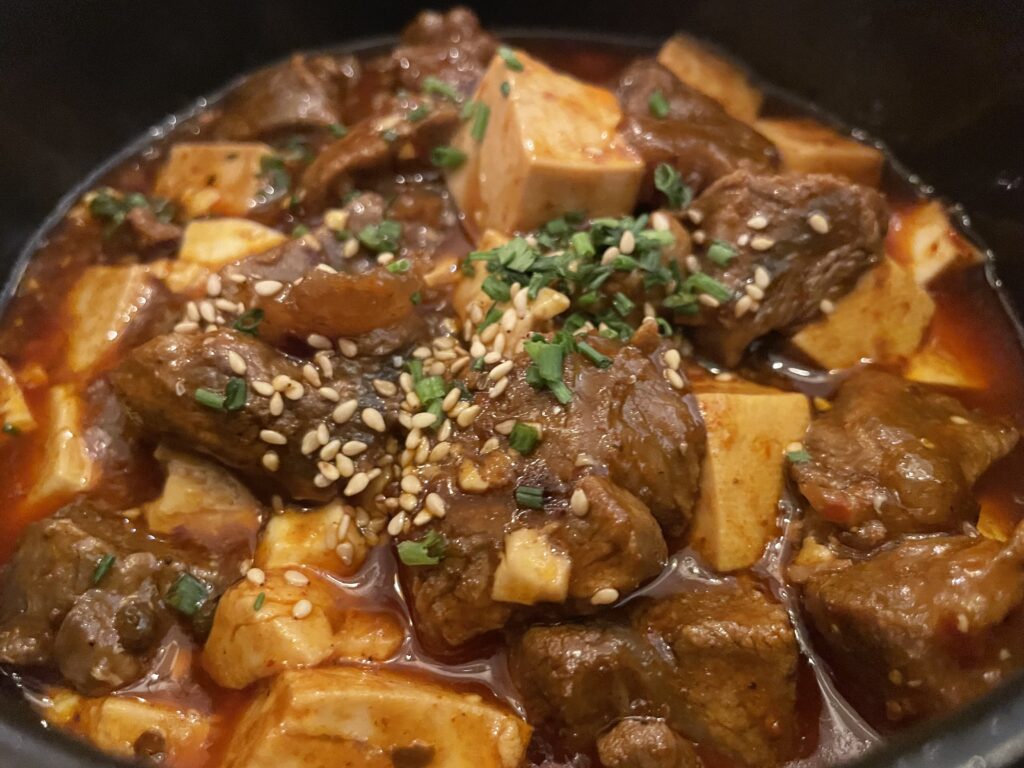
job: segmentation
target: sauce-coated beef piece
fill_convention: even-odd
[[[651,718],[630,718],[621,721],[597,740],[597,749],[601,764],[607,768],[697,768],[702,764],[693,746],[678,735],[662,720]]]
[[[337,360],[334,378],[327,383],[338,392],[338,402],[324,397],[303,377],[302,364],[256,339],[236,331],[220,330],[204,334],[173,333],[157,338],[133,350],[112,375],[113,385],[124,403],[149,434],[206,455],[240,472],[259,485],[278,488],[300,500],[326,500],[339,493],[337,485],[321,487],[315,483],[320,442],[306,453],[302,452],[308,434],[323,425],[331,440],[359,440],[369,447],[355,462],[360,469],[370,468],[383,453],[384,436],[353,417],[339,425],[332,416],[336,408],[350,399],[358,399],[360,409],[372,406],[383,412],[383,401],[368,382],[375,374],[363,370],[363,361]],[[279,416],[270,411],[273,398],[262,395],[250,385],[244,407],[234,411],[207,406],[195,399],[198,388],[225,394],[229,379],[236,376],[228,355],[232,352],[245,362],[248,381],[270,383],[283,376],[296,383],[282,394],[284,406]],[[278,457],[277,469],[268,469],[263,456],[270,450]]]
[[[791,475],[819,517],[850,531],[867,545],[894,533],[954,532],[975,514],[978,506],[971,493],[972,484],[995,461],[1008,453],[1018,440],[1018,432],[1006,422],[967,409],[955,398],[878,370],[865,370],[855,374],[842,385],[831,409],[814,419],[804,442],[810,460],[791,464]]]
[[[467,97],[471,94],[496,49],[496,42],[492,36],[480,28],[479,21],[473,12],[463,7],[456,7],[445,13],[424,10],[403,30],[399,44],[392,53],[391,60],[401,87],[419,90],[425,77],[432,76],[437,77]]]
[[[749,126],[731,117],[717,102],[685,85],[668,70],[652,59],[640,59],[627,67],[619,77],[616,90],[623,113],[623,122],[620,128],[629,144],[645,162],[648,170],[641,197],[651,200],[655,198],[653,179],[654,170],[660,163],[667,163],[679,170],[683,180],[694,192],[698,192],[719,178],[739,169],[746,169],[758,173],[769,173],[778,166],[778,156],[772,144]],[[656,93],[664,98],[668,108],[663,116],[656,114],[651,102]]]
[[[511,664],[514,679],[524,697],[530,719],[574,748],[585,748],[622,717],[661,717],[674,732],[704,744],[745,765],[771,767],[791,755],[795,742],[795,678],[798,648],[785,610],[748,583],[736,586],[704,587],[663,598],[642,600],[615,621],[530,628],[513,645]]]
[[[407,568],[418,630],[431,645],[454,646],[505,624],[528,598],[511,602],[494,597],[495,572],[504,557],[513,566],[506,534],[528,527],[544,537],[540,545],[571,564],[567,578],[558,572],[536,603],[568,613],[592,612],[591,597],[604,588],[625,595],[660,572],[668,552],[661,530],[678,535],[687,525],[695,502],[705,435],[691,395],[672,388],[662,374],[659,354],[593,337],[588,340],[611,357],[611,365],[602,370],[578,353],[567,357],[565,380],[575,394],[570,404],[561,405],[549,391],[537,389],[525,380],[530,361],[526,354],[516,356],[504,396],[490,399],[485,390],[475,397],[472,407],[482,408],[459,447],[440,467],[430,487],[446,501],[447,514],[432,526],[449,542],[441,564]],[[535,425],[542,439],[526,457],[502,444],[494,451],[482,447],[514,421]],[[515,493],[519,485],[542,489],[545,498],[542,510],[518,505]],[[587,512],[573,513],[571,499],[577,492],[587,500]]]
[[[32,524],[21,538],[16,553],[4,573],[0,615],[0,662],[21,666],[55,666],[78,691],[88,695],[100,695],[138,680],[168,629],[184,616],[165,602],[180,575],[187,572],[207,585],[210,597],[216,597],[237,578],[243,551],[214,553],[177,546],[138,529],[121,516],[103,512],[85,502],[65,508],[52,517]]]
[[[1024,526],[1019,526],[1007,544],[975,536],[938,536],[907,539],[859,562],[830,564],[824,572],[808,575],[804,589],[806,611],[826,644],[829,661],[844,672],[865,712],[884,712],[888,722],[911,721],[925,716],[946,714],[991,690],[1024,666]]]
[[[325,127],[346,122],[342,107],[345,92],[360,75],[360,64],[354,57],[321,55],[311,56],[296,54],[286,62],[257,72],[248,78],[227,97],[217,128],[219,134],[229,139],[246,140],[268,137],[281,132]]]
[[[881,260],[888,219],[886,202],[876,191],[827,175],[756,175],[742,170],[719,180],[698,197],[689,210],[703,236],[703,249],[699,256],[700,270],[719,282],[730,295],[717,306],[700,306],[697,315],[680,315],[679,321],[695,325],[694,340],[699,347],[728,366],[737,364],[750,342],[772,331],[789,329],[820,315],[822,300],[835,301],[852,289],[859,276]]]

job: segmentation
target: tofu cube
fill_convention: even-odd
[[[87,448],[83,435],[82,404],[72,385],[60,385],[50,389],[47,400],[46,432],[44,438],[42,457],[38,464],[42,471],[29,495],[29,503],[52,505],[92,488],[100,474]]]
[[[209,215],[242,216],[256,205],[256,198],[267,184],[261,175],[263,158],[273,154],[272,147],[258,142],[198,142],[176,144],[171,149],[167,160],[157,177],[154,189],[155,194],[178,202],[190,217]]]
[[[531,733],[530,727],[512,712],[473,693],[461,692],[429,681],[382,668],[342,667],[282,673],[244,713],[228,748],[224,768],[336,768],[347,765],[387,768],[393,765],[427,765],[448,768],[515,768],[521,764]]]
[[[156,453],[156,458],[165,466],[166,478],[162,494],[158,499],[142,506],[150,529],[156,533],[184,535],[188,539],[208,546],[217,544],[228,545],[232,542],[245,542],[254,541],[261,524],[262,509],[258,501],[240,481],[220,466],[206,460],[161,446]]]
[[[882,263],[863,275],[851,292],[835,303],[834,311],[806,325],[791,337],[791,343],[814,362],[826,369],[840,369],[854,366],[866,359],[884,363],[901,362],[912,356],[921,345],[935,310],[934,302],[909,271],[887,257]]]
[[[227,265],[256,254],[263,253],[288,239],[284,234],[264,225],[242,218],[217,218],[190,222],[185,228],[179,253],[180,260],[216,271]]]
[[[215,682],[227,688],[242,689],[260,679],[275,675],[287,669],[315,666],[332,656],[334,648],[334,629],[328,613],[334,613],[333,596],[325,583],[314,577],[305,585],[290,584],[284,571],[266,572],[265,583],[257,585],[245,578],[225,592],[217,607],[211,630],[202,654],[203,666]],[[296,616],[296,604],[307,599],[313,607],[307,616]]]
[[[778,502],[782,496],[786,445],[802,439],[810,421],[810,407],[806,397],[798,393],[771,390],[766,392],[698,392],[697,399],[706,426],[707,448],[702,468],[700,492],[691,534],[691,543],[715,570],[726,572],[749,567],[760,559],[766,545],[777,533]]]
[[[367,555],[367,544],[353,521],[344,526],[345,537],[339,539],[344,517],[354,517],[354,512],[337,500],[322,507],[310,510],[290,509],[272,517],[265,528],[255,556],[255,564],[264,569],[277,569],[306,565],[340,576],[352,575],[359,570]],[[343,552],[351,551],[349,557],[343,558],[338,548],[343,543],[348,543]]]
[[[728,113],[737,119],[746,122],[753,122],[757,116],[763,99],[761,92],[750,83],[746,74],[739,68],[695,39],[678,33],[665,42],[658,54],[657,61],[685,84],[719,102]]]
[[[622,115],[613,93],[555,72],[523,51],[514,52],[523,65],[522,71],[511,70],[496,54],[476,91],[477,117],[465,121],[452,142],[467,155],[466,163],[449,174],[448,181],[453,197],[472,225],[480,231],[491,228],[507,234],[534,228],[569,211],[582,211],[591,216],[618,216],[633,211],[644,170],[643,163],[622,140],[616,129]],[[479,104],[490,113],[480,141],[472,135],[482,122]],[[508,83],[508,97],[501,95],[502,83]]]
[[[904,378],[921,383],[950,387],[969,389],[985,389],[989,384],[987,374],[982,363],[967,356],[949,349],[933,334],[924,346],[910,357],[904,370]]]
[[[198,264],[184,261],[178,258],[164,258],[149,262],[146,266],[150,274],[161,281],[174,294],[184,295],[194,298],[206,298],[205,288],[211,271]]]
[[[128,695],[87,698],[68,692],[59,692],[51,697],[52,705],[44,710],[43,715],[49,721],[83,735],[98,748],[113,755],[126,758],[137,757],[136,746],[142,737],[152,740],[165,753],[167,762],[172,765],[196,764],[204,755],[211,729],[211,717],[192,709],[175,707],[167,703],[143,700]]]
[[[879,186],[885,161],[882,152],[876,148],[840,134],[832,129],[811,119],[802,118],[798,119],[758,119],[754,125],[755,129],[771,141],[778,149],[784,170],[799,173],[827,173],[845,177],[858,184],[875,187]]]
[[[933,201],[912,206],[897,212],[893,215],[886,243],[887,250],[893,258],[911,269],[915,279],[920,285],[926,285],[949,270],[960,269],[981,263],[984,259],[983,254],[957,231],[940,203]]]
[[[8,363],[0,357],[0,423],[3,427],[5,435],[12,430],[17,433],[35,430],[37,424],[26,401],[21,387]]]
[[[491,595],[493,600],[529,605],[541,602],[564,602],[568,594],[572,560],[552,544],[542,530],[523,528],[507,534],[504,540],[504,549],[494,575]]]
[[[399,620],[393,614],[356,610],[346,610],[341,615],[339,626],[335,634],[335,658],[351,661],[367,662],[372,661],[381,662],[392,658],[397,654],[405,640],[405,632]]]
[[[133,331],[143,324],[156,310],[161,294],[161,286],[145,266],[92,266],[85,270],[66,299],[70,317],[67,357],[69,368],[76,373],[94,372],[111,362],[112,355]]]

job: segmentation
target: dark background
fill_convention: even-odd
[[[1018,308],[1024,307],[1024,0],[985,2],[974,0],[775,0],[665,0],[480,2],[475,5],[485,24],[498,28],[542,26],[664,38],[678,27],[714,40],[741,58],[765,78],[823,106],[837,116],[887,142],[898,157],[944,197],[964,204],[977,230],[998,254],[999,272]],[[304,0],[180,0],[176,2],[52,0],[0,0],[0,276],[7,274],[18,248],[61,196],[99,162],[153,124],[244,71],[301,48],[320,47],[355,37],[396,32],[422,5],[388,0],[358,3]],[[993,768],[1009,765],[1024,753],[1024,680],[945,723],[938,724],[903,753],[904,768]],[[109,760],[84,758],[82,748],[55,734],[45,737],[18,699],[0,692],[0,766],[61,768],[73,765],[110,766]],[[863,765],[892,765],[893,753],[882,751]]]

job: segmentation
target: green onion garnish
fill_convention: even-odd
[[[403,564],[411,566],[436,565],[444,558],[447,543],[443,536],[435,531],[429,531],[424,537],[418,540],[409,540],[401,542],[397,545],[397,551],[399,558]]]
[[[187,572],[182,572],[170,589],[166,598],[167,603],[181,613],[187,616],[194,616],[209,598],[209,589],[206,584]]]
[[[508,69],[519,72],[523,71],[524,67],[522,63],[511,49],[505,46],[499,46],[497,53],[503,60]]]
[[[434,76],[426,76],[423,81],[423,91],[426,93],[436,95],[456,103],[461,102],[462,98],[455,88]]]
[[[516,422],[509,436],[509,446],[523,455],[528,455],[535,449],[540,440],[540,432],[536,427],[522,422]]]
[[[693,195],[692,191],[682,180],[680,172],[669,163],[662,163],[657,166],[654,175],[654,186],[665,195],[671,208],[678,209],[687,206],[692,199]]]
[[[544,505],[544,492],[542,488],[531,486],[520,486],[516,488],[514,495],[516,502],[521,506],[534,509],[542,509]]]
[[[648,104],[651,115],[659,119],[663,119],[667,117],[669,113],[669,104],[665,97],[660,90],[654,90],[650,95]]]
[[[611,366],[613,362],[611,358],[601,353],[585,341],[579,340],[576,343],[577,350],[586,357],[599,368],[603,369]]]
[[[385,266],[387,271],[393,274],[400,274],[408,272],[411,267],[411,262],[407,259],[399,259]]]
[[[448,169],[454,169],[459,167],[466,161],[466,154],[457,148],[449,146],[436,146],[431,152],[431,161],[435,166]]]
[[[737,254],[736,250],[727,242],[719,240],[714,240],[709,247],[707,251],[707,257],[712,261],[720,266],[726,266]]]
[[[480,103],[475,110],[473,118],[473,122],[470,133],[474,140],[478,142],[482,142],[487,129],[490,113],[490,108],[486,104]]]
[[[98,585],[111,569],[116,559],[116,555],[108,553],[99,560],[92,575],[92,585]]]
[[[254,600],[253,607],[254,612],[260,611],[264,604],[266,599],[266,592],[261,591]]]

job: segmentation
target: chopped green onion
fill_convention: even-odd
[[[291,182],[291,177],[285,166],[284,160],[280,156],[274,155],[264,155],[260,160],[260,175],[272,189],[275,192],[286,192],[290,186]]]
[[[730,299],[732,295],[731,291],[723,284],[706,274],[701,272],[697,272],[689,276],[684,283],[684,289],[694,289],[698,292],[707,294],[719,301],[726,301]]]
[[[423,91],[426,93],[436,95],[456,103],[461,102],[462,98],[455,88],[434,76],[426,76],[423,81]]]
[[[524,67],[522,63],[511,49],[505,46],[499,46],[497,53],[503,60],[508,69],[519,72],[523,71]]]
[[[436,565],[444,558],[447,543],[443,536],[432,530],[419,540],[408,540],[399,543],[397,547],[398,556],[403,564],[411,566]]]
[[[464,104],[460,110],[459,116],[462,121],[468,120],[475,115],[478,105],[477,101],[470,99]]]
[[[428,106],[425,104],[420,104],[410,111],[407,116],[408,120],[413,123],[421,121],[428,115],[430,111]]]
[[[422,297],[421,292],[417,291],[410,295],[410,301],[414,306],[418,306],[422,301]]]
[[[167,603],[181,613],[187,616],[194,616],[209,598],[209,589],[206,584],[187,572],[182,572],[170,589],[166,598]]]
[[[111,569],[116,559],[114,554],[108,553],[99,560],[92,575],[92,585],[98,585]]]
[[[421,403],[425,404],[437,399],[443,398],[447,393],[444,379],[439,376],[431,376],[420,379],[415,385],[416,394]]]
[[[261,591],[254,600],[253,607],[254,612],[259,612],[263,606],[265,602],[266,598],[266,592]]]
[[[560,381],[548,382],[548,387],[560,403],[564,405],[572,401],[573,397],[573,392],[564,382],[559,380]]]
[[[648,104],[651,115],[659,119],[663,119],[667,117],[669,113],[669,104],[665,97],[660,90],[654,90],[650,95]]]
[[[601,353],[585,341],[580,340],[576,342],[576,346],[579,352],[585,356],[599,368],[603,369],[612,365],[612,359]]]
[[[617,292],[613,297],[612,302],[615,309],[622,317],[627,317],[635,308],[635,303],[626,296],[620,292]]]
[[[656,188],[666,195],[670,207],[674,209],[682,208],[688,205],[692,199],[693,195],[691,188],[683,183],[680,172],[669,163],[662,163],[657,166],[654,175],[654,183]]]
[[[502,311],[495,306],[492,305],[477,328],[477,333],[481,332],[489,326],[499,321],[502,315]]]
[[[216,410],[225,410],[225,403],[226,399],[225,395],[205,388],[197,388],[194,394],[195,400],[206,407]]]
[[[786,452],[786,458],[792,463],[797,464],[809,462],[811,458],[809,454],[806,450],[803,449],[799,450]]]
[[[707,257],[715,263],[721,266],[727,265],[737,254],[736,250],[727,242],[720,240],[714,240],[709,247],[707,251]]]
[[[245,406],[247,399],[247,386],[244,378],[236,377],[231,377],[228,381],[226,386],[223,406],[226,411],[231,412],[241,410]]]
[[[481,288],[485,294],[495,301],[508,301],[510,298],[510,289],[509,285],[499,278],[494,275],[488,275],[482,283]]]
[[[406,363],[406,367],[413,379],[414,383],[419,382],[423,377],[423,364],[421,360],[415,359],[411,359]]]
[[[397,251],[401,234],[401,224],[397,221],[384,219],[378,224],[366,226],[356,235],[362,244],[375,252]]]
[[[523,346],[535,364],[542,379],[546,381],[552,381],[561,380],[564,355],[563,349],[560,345],[541,340],[526,342]]]
[[[490,108],[486,104],[480,103],[475,110],[472,127],[470,133],[474,140],[478,142],[482,142],[487,129],[490,113]]]
[[[387,271],[393,274],[400,274],[408,272],[411,267],[411,262],[407,259],[399,259],[385,266]]]
[[[544,505],[544,492],[542,488],[531,486],[520,486],[516,488],[514,495],[516,502],[521,506],[534,509],[542,509]]]
[[[329,133],[330,132],[334,138],[341,138],[345,136],[348,131],[347,127],[340,123],[333,123],[328,126]]]
[[[517,421],[509,435],[509,446],[523,455],[529,455],[540,441],[540,433],[538,429],[532,425]]]
[[[589,233],[585,232],[576,232],[570,239],[571,246],[578,255],[585,258],[596,255],[596,251]]]
[[[454,169],[459,167],[466,161],[466,154],[457,148],[449,146],[436,146],[431,152],[431,161],[435,166],[448,169]]]
[[[293,238],[298,238],[302,237],[310,232],[309,227],[303,224],[297,224],[293,229],[291,234]]]
[[[509,96],[511,88],[511,84],[507,81],[503,81],[499,87],[501,95],[505,98]]]

